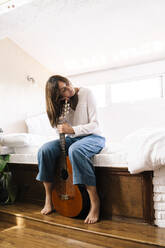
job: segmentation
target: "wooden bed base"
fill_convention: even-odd
[[[114,219],[116,218],[133,220],[153,224],[154,219],[153,200],[153,192],[152,179],[153,175],[151,171],[141,173],[137,174],[130,174],[127,168],[99,167],[95,167],[96,173],[97,182],[97,186],[99,194],[101,201],[101,214],[102,218],[109,219]],[[38,170],[37,165],[25,164],[9,164],[9,167],[13,173],[14,179],[18,187],[18,195],[17,200],[27,202],[34,202],[38,204],[43,204],[45,195],[44,192],[43,184],[35,180]]]
[[[153,195],[153,188],[152,181],[153,175],[152,171],[145,172],[137,174],[130,174],[127,168],[97,167],[96,169],[96,173],[98,189],[101,201],[101,212],[104,218],[110,217],[120,217],[135,218],[140,221],[148,223],[153,224],[154,220]]]

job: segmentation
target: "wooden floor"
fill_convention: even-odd
[[[65,247],[81,247],[92,248],[97,247],[137,248],[142,248],[165,247],[165,229],[152,226],[148,224],[136,223],[129,223],[125,221],[118,221],[102,220],[95,224],[84,224],[83,220],[79,219],[68,218],[61,216],[57,213],[53,213],[47,216],[40,215],[41,206],[24,203],[18,203],[14,205],[0,206],[0,248],[35,248],[50,247],[48,248],[56,247],[60,248]]]

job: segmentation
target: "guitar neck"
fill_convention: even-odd
[[[63,107],[61,116],[59,118],[59,124],[62,124],[66,122],[66,114],[69,113],[70,107],[70,102],[69,104],[67,100],[65,100],[65,103]],[[65,158],[66,156],[66,149],[65,134],[63,133],[61,133],[59,134],[60,138],[60,144],[62,153],[64,156]]]
[[[64,133],[61,133],[59,134],[60,138],[60,142],[61,150],[64,155],[66,154],[66,148],[65,135]]]
[[[63,134],[58,135],[60,136],[60,140],[61,152],[61,158],[62,162],[61,167],[62,168],[66,171],[67,171],[67,167],[66,154],[66,145],[65,138],[65,134],[61,133]]]

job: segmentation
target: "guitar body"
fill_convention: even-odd
[[[88,194],[84,186],[73,185],[72,172],[72,167],[68,155],[65,160],[67,168],[65,169],[63,165],[64,161],[64,156],[63,158],[62,154],[58,161],[58,164],[55,175],[55,185],[54,189],[52,193],[52,200],[54,207],[58,213],[59,212],[62,215],[68,217],[74,217],[87,215],[89,208],[90,203]]]

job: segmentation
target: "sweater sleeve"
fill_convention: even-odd
[[[91,91],[89,89],[87,97],[87,108],[88,118],[88,122],[89,123],[75,126],[72,127],[74,131],[76,136],[92,134],[96,132],[99,127],[99,123],[97,117],[97,113],[96,102],[94,97]]]

